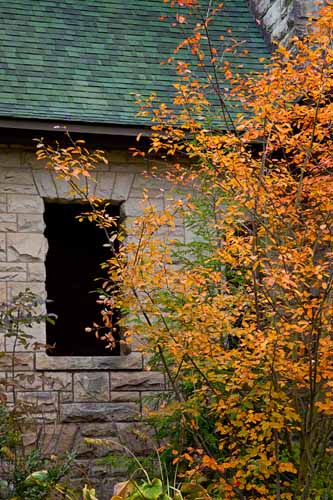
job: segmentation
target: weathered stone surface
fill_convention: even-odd
[[[250,4],[257,19],[260,23],[269,41],[278,41],[287,46],[292,35],[302,35],[306,28],[307,18],[318,10],[318,4],[323,2],[317,2],[313,0],[250,0]]]
[[[82,437],[89,437],[94,438],[92,437],[100,438],[109,437],[113,438],[117,436],[117,424],[113,422],[106,423],[82,423],[80,426],[80,430]]]
[[[23,150],[25,151],[21,151],[20,160],[21,163],[23,167],[35,168],[40,169],[44,169],[47,165],[48,160],[42,160],[38,161],[36,157],[36,153],[35,150]]]
[[[32,351],[36,343],[39,344],[44,345],[46,336],[45,331],[45,326],[43,323],[37,324],[39,323],[35,323],[31,326],[26,326],[22,327],[22,332],[26,334],[26,339],[29,344],[29,350]],[[15,337],[7,337],[5,340],[6,352],[12,352],[14,347],[18,348],[17,347],[15,341]]]
[[[33,173],[33,178],[37,187],[38,192],[41,197],[48,198],[57,198],[57,192],[56,187],[51,174],[49,172],[42,170],[35,170]]]
[[[46,411],[55,411],[57,407],[58,403],[58,394],[55,392],[35,391],[37,392],[30,391],[22,392],[18,391],[17,394],[18,401],[21,401],[34,406],[33,407],[34,412],[38,413]]]
[[[62,454],[69,450],[74,449],[79,433],[79,427],[75,424],[56,425],[47,424],[43,426],[37,426],[37,428],[24,432],[23,439],[25,447],[36,447],[36,445],[43,451],[48,454]]]
[[[70,200],[74,198],[73,193],[72,193],[70,188],[67,183],[60,179],[58,179],[54,178],[54,182],[56,187],[56,197],[60,199]]]
[[[0,232],[16,232],[17,230],[17,216],[14,214],[1,214],[0,212]]]
[[[86,443],[82,438],[79,442],[75,450],[77,454],[79,459],[86,458],[101,458],[115,452],[122,452],[124,451],[123,447],[116,436],[110,438],[107,434],[106,436],[103,437],[103,445],[99,444],[93,445],[95,444]],[[97,436],[92,436],[93,439]]]
[[[45,288],[44,283],[34,282],[14,282],[8,281],[7,284],[8,299],[11,300],[12,297],[28,289],[30,290],[41,297],[45,297]]]
[[[46,278],[46,272],[44,263],[29,263],[27,264],[28,274],[28,281],[33,282],[44,282]]]
[[[73,391],[61,391],[59,392],[60,404],[65,403],[73,403],[74,401]]]
[[[109,374],[104,372],[81,372],[74,374],[74,397],[75,401],[109,401]]]
[[[14,263],[0,263],[0,280],[3,281],[26,281],[27,279],[27,273],[26,264]]]
[[[125,216],[132,216],[134,217],[142,214],[143,212],[143,207],[141,201],[143,200],[140,198],[132,198],[132,197],[123,203],[122,207],[123,213],[124,211]],[[164,209],[164,203],[163,199],[151,199],[151,205],[155,207],[157,211],[160,211]]]
[[[16,233],[7,235],[7,253],[8,261],[13,262],[27,262],[38,261],[42,262],[44,261],[47,248],[47,240],[43,235],[34,233]]]
[[[32,195],[18,194],[8,194],[8,211],[16,213],[43,213],[44,209],[43,201],[41,197]]]
[[[15,373],[14,382],[16,390],[20,391],[25,390],[43,390],[43,379],[42,374],[34,372],[18,372],[15,368]],[[7,373],[8,380],[12,379],[11,371]]]
[[[153,431],[151,427],[141,422],[116,422],[115,427],[116,425],[117,435],[121,443],[131,450],[134,454],[139,455],[143,455],[154,449],[154,446],[152,438]]]
[[[22,185],[10,184],[0,183],[0,193],[13,194],[37,195],[37,190],[35,185]]]
[[[17,168],[21,166],[21,157],[20,159],[21,152],[18,150],[12,147],[8,148],[4,147],[0,149],[0,167],[12,167]]]
[[[18,232],[41,233],[44,231],[45,225],[42,213],[40,214],[18,214]]]
[[[112,402],[125,402],[129,401],[132,402],[136,402],[140,401],[140,393],[138,392],[133,392],[127,391],[121,392],[115,391],[111,391],[110,398]]]
[[[123,391],[136,389],[137,390],[161,390],[165,388],[165,384],[164,375],[158,372],[147,371],[145,372],[119,373],[111,373],[111,391]]]
[[[115,179],[115,174],[111,172],[99,172],[98,175],[97,180],[97,184],[95,192],[95,197],[103,199],[110,200],[114,197],[112,195],[113,191],[113,187]]]
[[[13,168],[0,168],[0,183],[12,184],[20,186],[25,185],[33,185],[33,180],[30,169],[19,168],[21,169]]]
[[[65,373],[43,372],[43,381],[45,390],[55,390],[72,391],[72,374],[64,372]]]
[[[153,197],[154,199],[163,197],[165,192],[170,190],[170,183],[163,179],[157,177],[155,178],[148,178],[141,173],[136,175],[131,188],[129,197],[142,198],[145,190],[147,191],[149,197]]]
[[[137,419],[139,415],[139,406],[132,402],[124,403],[104,403],[89,402],[85,403],[64,403],[61,408],[61,422],[65,423],[68,422],[111,422],[116,420],[119,421],[129,421]]]
[[[119,173],[119,171],[116,175],[115,182],[113,187],[112,196],[112,200],[118,201],[122,201],[127,200],[134,180],[134,174],[128,173]]]
[[[76,182],[76,183],[83,193],[87,194],[89,196],[94,196],[95,194],[96,187],[97,183],[97,173],[95,172],[91,172],[89,177],[88,178],[84,177],[79,178]],[[72,196],[73,198],[73,193]]]
[[[14,361],[15,369],[21,371],[27,371],[25,370],[32,371],[33,369],[33,353],[21,352],[16,352],[14,356]],[[12,370],[13,356],[10,352],[0,356],[0,371],[7,370]]]
[[[59,371],[78,370],[83,370],[87,371],[94,370],[140,370],[142,367],[142,355],[139,353],[132,353],[126,356],[96,356],[92,357],[88,356],[85,357],[81,356],[66,357],[58,356],[49,356],[44,353],[36,353],[36,370],[55,370]]]

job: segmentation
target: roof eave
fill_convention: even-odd
[[[44,132],[63,132],[101,135],[135,137],[139,134],[149,137],[151,133],[149,126],[134,126],[111,124],[86,123],[49,120],[44,120],[13,118],[0,118],[0,128],[4,129],[29,130],[34,130]]]

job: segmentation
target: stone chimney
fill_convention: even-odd
[[[256,18],[262,29],[267,40],[272,46],[274,42],[280,42],[284,45],[288,45],[291,37],[295,35],[300,36],[305,33],[307,20],[311,14],[317,12],[320,7],[317,0],[248,0],[251,8]],[[320,3],[323,4],[325,0],[321,0]]]

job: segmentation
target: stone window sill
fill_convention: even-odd
[[[36,353],[35,366],[35,371],[73,371],[82,370],[86,371],[91,370],[143,370],[143,361],[142,354],[137,352],[133,352],[127,355],[113,356],[49,356],[45,353]]]

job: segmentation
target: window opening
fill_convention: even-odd
[[[119,332],[115,331],[116,345],[114,350],[106,349],[106,342],[96,338],[94,334],[84,331],[95,322],[101,325],[100,305],[95,303],[98,296],[98,292],[92,293],[102,284],[95,278],[102,278],[103,274],[100,264],[110,257],[110,247],[105,247],[106,239],[104,231],[87,220],[79,222],[77,218],[82,212],[90,210],[87,204],[79,203],[65,203],[45,202],[45,209],[44,218],[46,226],[45,234],[49,246],[46,258],[46,274],[47,312],[57,314],[57,319],[54,325],[47,323],[46,328],[46,338],[47,344],[55,347],[47,351],[48,355],[77,356],[95,356],[119,355]],[[108,211],[110,215],[119,217],[121,207],[110,205]],[[117,311],[113,319],[117,319]]]

